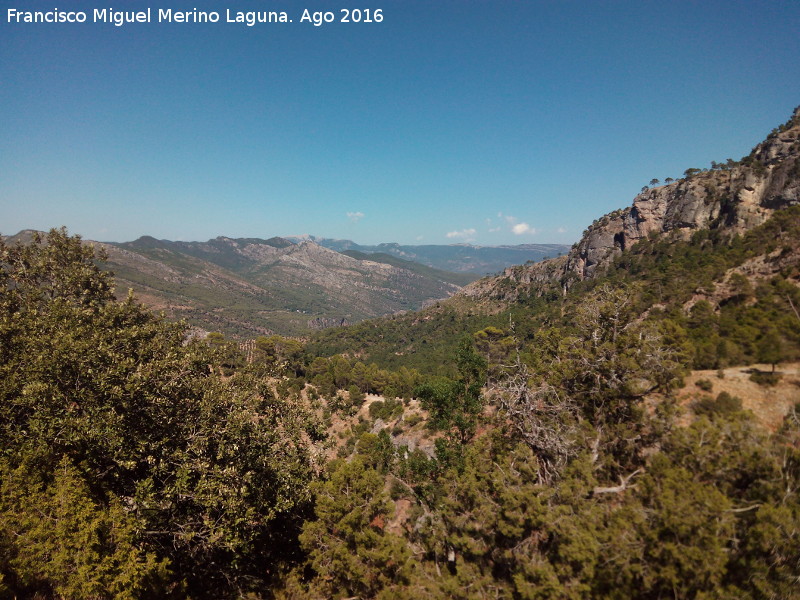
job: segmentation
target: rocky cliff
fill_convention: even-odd
[[[523,291],[557,285],[563,289],[568,288],[573,282],[592,277],[610,263],[621,252],[646,237],[669,234],[687,237],[695,230],[723,228],[738,234],[766,221],[774,211],[800,202],[800,106],[789,121],[775,130],[747,156],[740,160],[717,165],[708,170],[688,169],[685,178],[651,189],[646,189],[634,199],[632,206],[612,212],[595,221],[584,233],[581,239],[565,257],[507,269],[498,277],[481,280],[463,289],[462,294],[474,297],[486,296],[511,300]]]

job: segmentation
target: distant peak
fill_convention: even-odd
[[[127,243],[132,246],[138,248],[144,248],[165,247],[163,246],[173,243],[167,240],[160,240],[148,235],[144,235],[133,241]]]
[[[263,243],[278,248],[283,248],[288,247],[293,245],[292,242],[282,237],[275,236],[263,241]]]

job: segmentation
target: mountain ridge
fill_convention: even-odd
[[[355,258],[325,248],[311,241],[294,244],[282,238],[230,238],[222,236],[203,242],[173,242],[144,236],[132,242],[114,244],[102,243],[109,256],[108,267],[116,273],[119,287],[131,287],[150,305],[203,328],[248,337],[270,333],[301,334],[321,323],[350,322],[419,307],[431,299],[447,297],[461,288],[450,275],[409,264],[390,264]]]
[[[796,107],[789,121],[774,130],[746,156],[739,161],[730,161],[726,164],[712,163],[711,170],[687,169],[685,178],[653,188],[645,187],[628,208],[618,209],[595,220],[566,255],[534,264],[509,267],[498,277],[481,279],[460,292],[467,297],[501,296],[510,283],[529,290],[556,285],[564,292],[576,282],[592,278],[606,268],[626,249],[651,236],[674,235],[680,239],[687,239],[693,232],[705,229],[722,230],[732,234],[741,233],[765,222],[776,210],[800,203],[800,107]]]
[[[307,239],[315,242],[327,248],[341,252],[352,250],[367,254],[374,253],[384,253],[446,271],[474,273],[481,276],[501,271],[511,265],[540,260],[567,252],[571,246],[563,244],[530,244],[488,246],[463,243],[442,245],[431,244],[407,245],[391,242],[372,245],[362,245],[346,239],[317,238],[313,236],[291,236],[285,239],[298,243]]]

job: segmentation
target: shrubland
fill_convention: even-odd
[[[748,260],[767,254],[788,256],[797,249],[800,212],[794,207],[738,238],[702,231],[689,240],[644,240],[625,253],[600,277],[574,285],[567,295],[547,289],[492,312],[463,304],[323,333],[308,343],[272,335],[256,340],[248,361],[235,344],[221,336],[188,342],[184,327],[153,315],[131,298],[118,302],[92,248],[58,230],[26,246],[0,246],[0,395],[0,594],[6,597],[135,598],[173,597],[354,598],[797,598],[800,569],[800,409],[790,410],[777,432],[765,429],[730,394],[711,397],[699,386],[691,417],[679,426],[675,390],[688,370],[762,361],[771,366],[796,358],[800,349],[797,272],[791,261],[757,279],[733,276]],[[430,445],[407,446],[413,435],[429,438]],[[347,428],[325,435],[334,417]]]

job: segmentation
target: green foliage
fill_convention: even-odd
[[[447,430],[454,429],[461,443],[465,443],[474,433],[476,419],[483,407],[482,388],[486,380],[487,372],[486,361],[478,355],[469,337],[464,337],[459,346],[456,358],[459,374],[458,380],[441,377],[433,378],[419,386],[415,392],[423,407],[430,412],[432,424],[436,427]]]
[[[369,409],[369,415],[374,419],[381,419],[385,421],[389,421],[399,417],[403,414],[403,402],[397,399],[389,399],[384,401],[375,401],[370,404]]]
[[[652,324],[635,321],[638,312],[635,308],[637,288],[613,288],[602,285],[586,298],[570,317],[576,326],[566,335],[555,329],[541,332],[532,353],[532,365],[552,387],[561,389],[580,406],[589,420],[595,424],[620,422],[630,420],[638,402],[645,394],[658,389],[667,391],[680,373],[680,353],[666,345],[658,330]]]
[[[325,330],[314,334],[307,345],[307,352],[313,356],[328,356],[340,353],[363,356],[362,360],[373,362],[380,368],[393,370],[397,372],[403,368],[429,375],[454,377],[458,374],[454,359],[459,345],[466,332],[478,331],[490,325],[501,327],[508,322],[508,315],[497,315],[467,314],[448,305],[438,304],[423,311],[358,323],[348,327]]]
[[[783,343],[781,337],[775,329],[771,328],[764,334],[757,344],[757,357],[758,361],[772,365],[772,370],[774,374],[775,364],[782,360],[784,355]]]
[[[136,519],[124,509],[119,499],[113,496],[101,504],[94,500],[91,491],[76,468],[65,458],[59,462],[49,481],[42,480],[40,473],[26,465],[12,469],[6,464],[0,465],[0,571],[5,574],[5,584],[28,598],[37,594],[71,598],[146,598],[165,593],[170,577],[167,560],[159,560],[154,553],[141,550],[139,529]]]
[[[413,413],[408,417],[404,419],[404,423],[407,428],[412,428],[423,421],[424,417],[418,413]]]
[[[372,468],[382,473],[386,473],[393,464],[395,457],[395,452],[389,435],[386,429],[382,429],[378,435],[370,433],[363,433],[359,438],[357,444],[357,453],[363,460],[365,466]]]
[[[700,482],[686,469],[661,456],[654,460],[637,485],[637,494],[611,513],[609,529],[605,532],[609,541],[605,555],[605,563],[598,581],[602,595],[612,598],[698,597],[721,589],[725,576],[729,550],[726,544],[731,538],[735,528],[734,515],[729,512],[730,502],[714,485]]]
[[[430,424],[441,429],[447,429],[459,407],[459,394],[462,388],[457,382],[445,377],[434,377],[419,386],[415,391],[415,396],[419,398],[423,408],[430,412]]]
[[[349,400],[352,406],[358,407],[362,406],[364,402],[366,397],[359,387],[354,384],[351,384],[348,389]]]
[[[78,477],[86,484],[73,492],[95,519],[111,519],[124,512],[146,536],[133,536],[133,527],[119,525],[124,556],[141,556],[151,572],[168,559],[177,585],[185,579],[192,594],[221,597],[258,585],[270,574],[264,565],[274,565],[292,548],[291,533],[297,513],[310,498],[309,486],[313,465],[310,443],[320,435],[312,417],[290,400],[275,398],[267,385],[247,372],[223,380],[208,366],[215,363],[215,354],[205,343],[184,343],[184,327],[164,322],[130,298],[123,303],[114,301],[107,275],[96,268],[94,251],[63,231],[51,231],[46,240],[36,239],[29,246],[0,246],[0,436],[7,471],[24,467],[33,479],[44,483],[39,493],[44,503],[62,462],[67,461],[71,486]],[[55,532],[53,543],[69,549],[91,533],[80,522]],[[55,573],[49,586],[77,586]],[[116,551],[113,547],[104,554],[85,555],[99,564]],[[116,586],[113,573],[96,585]]]
[[[335,462],[330,465],[329,480],[314,484],[315,500],[315,520],[305,522],[300,540],[309,557],[309,565],[317,575],[312,584],[312,592],[316,597],[343,598],[356,596],[368,598],[377,597],[380,592],[393,585],[406,583],[410,569],[411,552],[402,537],[386,532],[386,526],[393,513],[393,506],[384,488],[384,478],[357,458],[349,462]]]
[[[304,371],[304,346],[302,342],[291,338],[274,335],[267,337],[260,337],[255,340],[256,352],[254,358],[255,362],[264,363],[266,366],[296,375],[302,375]]]
[[[694,168],[689,168],[684,171],[684,177],[688,179],[702,172],[702,169]]]
[[[475,346],[480,355],[484,357],[489,368],[488,379],[496,379],[502,376],[503,366],[511,363],[513,354],[516,349],[517,341],[513,335],[509,335],[503,330],[493,326],[489,326],[479,331],[474,334]]]
[[[742,565],[747,575],[746,581],[741,583],[752,589],[753,598],[783,598],[795,600],[800,597],[797,587],[797,580],[800,562],[800,507],[796,501],[782,504],[768,504],[758,508],[743,544],[742,555]]]
[[[757,369],[753,369],[749,377],[750,380],[760,385],[767,386],[775,386],[781,380],[781,374],[772,372],[764,372]]]
[[[230,376],[237,370],[245,367],[245,358],[243,354],[239,349],[237,343],[231,340],[225,339],[224,335],[218,332],[211,332],[205,339],[206,343],[215,350],[214,365],[218,367],[221,373],[226,376]]]
[[[718,394],[716,398],[712,398],[707,396],[697,400],[692,404],[692,408],[696,414],[712,416],[720,414],[725,415],[732,413],[738,412],[742,410],[742,402],[739,397],[730,395],[728,392],[724,391]]]
[[[709,380],[705,379],[700,379],[695,382],[696,386],[700,389],[707,392],[711,392],[713,388],[713,384]]]
[[[403,367],[395,372],[381,369],[375,364],[366,365],[360,361],[353,361],[345,355],[336,355],[328,358],[322,357],[314,357],[305,369],[306,376],[323,396],[333,396],[337,390],[346,389],[350,390],[357,389],[356,400],[364,393],[382,394],[391,399],[397,397],[410,398],[415,387],[420,379],[419,373],[414,370]]]

